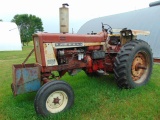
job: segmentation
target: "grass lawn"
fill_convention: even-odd
[[[124,89],[122,90],[117,87],[113,75],[105,76],[98,78],[94,77],[92,78],[87,76],[83,71],[75,76],[70,76],[67,74],[61,79],[68,82],[72,87],[74,91],[75,95],[75,102],[71,109],[65,112],[54,115],[44,118],[36,115],[34,108],[34,98],[37,92],[28,93],[20,95],[16,97],[13,96],[10,86],[12,82],[12,64],[21,64],[29,53],[32,50],[33,46],[24,46],[23,51],[5,52],[0,52],[0,112],[0,120],[39,120],[43,119],[50,120],[56,119],[54,120],[140,120],[160,120],[160,65],[154,63],[153,72],[150,80],[147,85],[136,89],[128,90]],[[34,53],[29,59],[28,63],[35,63]]]

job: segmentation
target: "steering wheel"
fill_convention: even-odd
[[[103,24],[102,22],[102,30],[106,30],[105,31],[110,33],[110,34],[114,33],[112,31],[112,27],[109,25],[107,24]],[[108,29],[104,28],[104,25],[108,26],[107,27],[107,28]]]

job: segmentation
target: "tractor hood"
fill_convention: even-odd
[[[108,35],[106,32],[101,32],[101,33],[94,35],[87,35],[71,34],[64,34],[58,33],[60,34],[50,33],[38,33],[33,35],[33,37],[38,37],[39,39],[44,41],[45,42],[52,42],[50,41],[54,42],[52,41],[57,42],[104,42],[106,39]]]

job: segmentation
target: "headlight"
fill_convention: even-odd
[[[129,31],[128,35],[131,36],[132,35]]]
[[[123,31],[122,36],[126,36],[126,33],[124,32]]]

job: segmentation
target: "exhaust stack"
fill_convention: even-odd
[[[59,8],[59,12],[60,26],[60,33],[63,33],[64,34],[69,32],[69,9],[65,6],[70,6],[66,3],[62,4],[62,6],[63,7]]]

